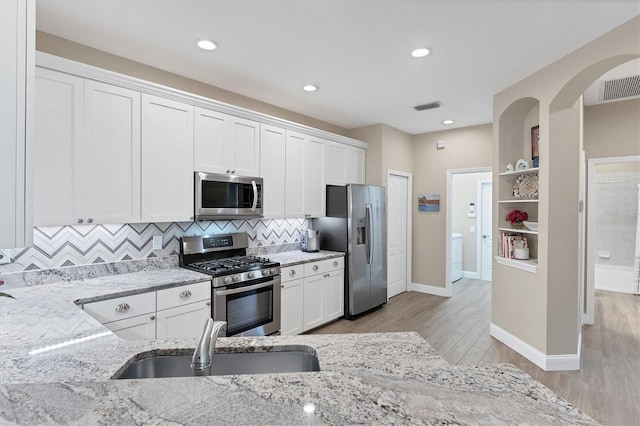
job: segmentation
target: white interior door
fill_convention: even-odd
[[[387,293],[389,298],[406,291],[407,289],[407,236],[408,188],[408,177],[390,174],[388,178],[387,192],[388,190],[388,201],[387,205],[388,219],[388,259],[387,263],[388,267],[387,275],[388,287]]]
[[[492,281],[492,259],[491,255],[492,251],[492,182],[484,182],[481,186],[481,231],[480,235],[482,236],[481,247],[481,280]]]

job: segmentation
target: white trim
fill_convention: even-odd
[[[407,264],[406,277],[407,291],[410,290],[412,279],[412,201],[413,197],[412,186],[412,179],[413,181],[412,173],[390,169],[387,169],[387,176],[386,183],[388,188],[389,179],[391,175],[399,176],[407,178],[407,232],[406,240],[407,250]],[[385,196],[387,195],[387,191],[385,191]]]
[[[422,293],[434,295],[444,297],[451,297],[452,293],[451,284],[446,288],[433,286],[424,284],[415,283],[411,283],[408,287],[409,291],[414,291]]]
[[[491,322],[490,327],[490,335],[520,354],[539,367],[546,371],[555,371],[576,370],[580,370],[580,357],[579,350],[577,354],[555,355],[547,355],[522,340]],[[579,338],[578,349],[582,345]]]
[[[303,133],[307,135],[326,139],[361,148],[368,148],[368,143],[325,131],[272,116],[183,91],[133,77],[41,52],[36,52],[36,66],[70,74],[154,95],[231,115],[290,130]]]
[[[472,279],[481,280],[481,273],[477,272],[465,271],[462,272],[462,277],[464,278],[468,278]]]
[[[587,271],[586,308],[584,324],[594,325],[595,319],[595,260],[597,255],[596,250],[596,240],[595,235],[596,223],[595,219],[596,205],[595,184],[594,180],[595,176],[595,169],[597,165],[608,164],[615,164],[640,161],[640,155],[628,156],[606,157],[588,159],[587,176],[587,218],[588,222],[587,227]]]
[[[447,169],[446,188],[446,223],[445,230],[446,234],[445,243],[445,270],[446,297],[451,297],[452,293],[451,270],[451,233],[452,221],[451,217],[452,213],[452,201],[453,183],[452,179],[454,174],[479,173],[489,172],[493,171],[491,167],[476,167],[478,168],[456,169]],[[432,293],[429,291],[423,291],[426,293],[441,295],[442,294]],[[441,287],[426,286],[437,289],[441,289]],[[476,231],[477,229],[477,222],[476,224]]]
[[[476,249],[477,253],[476,264],[476,269],[478,272],[479,277],[476,279],[482,279],[483,263],[483,239],[482,235],[484,235],[482,225],[484,217],[484,209],[482,192],[485,185],[490,185],[493,190],[493,183],[492,179],[484,179],[478,181],[477,190],[477,203],[476,210],[477,208],[476,223]],[[489,235],[493,236],[493,222],[491,227],[488,231]],[[489,262],[492,262],[491,253],[492,252],[488,252]],[[491,206],[491,210],[493,211],[493,206]]]

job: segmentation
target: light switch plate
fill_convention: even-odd
[[[161,250],[163,247],[163,237],[161,236],[153,236],[153,250]]]
[[[7,264],[11,262],[10,255],[10,250],[8,249],[0,249],[0,264]]]
[[[475,227],[476,226],[471,225],[469,229],[470,234],[471,233],[475,233],[476,232]]]

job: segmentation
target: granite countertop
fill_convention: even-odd
[[[339,257],[343,257],[345,253],[323,250],[313,253],[298,251],[290,251],[264,255],[271,260],[280,263],[282,267],[293,266],[299,264],[320,260]]]
[[[17,300],[0,300],[0,421],[4,424],[316,424],[445,424],[510,423],[550,424],[554,423],[595,424],[592,420],[548,389],[512,365],[451,366],[417,333],[398,333],[219,338],[217,346],[219,351],[275,351],[303,345],[317,351],[321,368],[320,372],[137,380],[108,380],[128,363],[149,353],[183,353],[195,347],[196,339],[145,341],[127,341],[120,339],[79,308],[73,301],[106,298],[115,293],[138,292],[164,286],[186,284],[201,281],[208,276],[177,268],[16,289],[11,292]],[[306,402],[315,404],[316,410],[310,414],[301,409]]]

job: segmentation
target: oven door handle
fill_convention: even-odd
[[[266,287],[273,286],[274,284],[274,280],[267,282],[244,287],[237,288],[229,290],[218,290],[215,292],[217,296],[223,296],[241,293],[258,289]]]
[[[258,198],[258,193],[257,186],[255,180],[253,180],[251,181],[253,192],[253,202],[251,210],[254,212],[256,211],[257,204]]]

